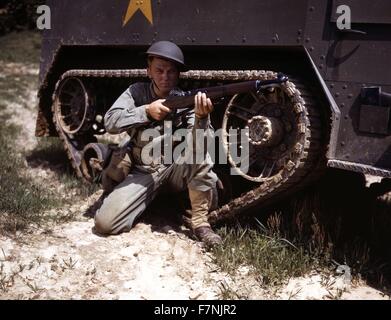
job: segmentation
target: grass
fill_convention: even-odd
[[[5,213],[0,221],[0,232],[13,232],[26,230],[30,224],[41,225],[50,222],[58,223],[72,220],[75,218],[72,213],[67,213],[63,211],[54,215],[48,214],[48,210],[62,207],[73,204],[75,201],[84,199],[91,195],[99,189],[98,185],[94,184],[87,184],[77,177],[74,173],[67,159],[66,154],[59,140],[55,138],[45,138],[41,140],[36,148],[25,157],[29,161],[33,160],[37,163],[42,163],[45,161],[50,169],[57,171],[57,176],[64,189],[62,193],[67,196],[61,196],[54,191],[41,186],[21,175],[20,172],[23,167],[23,162],[21,156],[16,154],[10,141],[12,141],[17,131],[15,127],[5,126],[0,129],[0,140],[3,147],[0,151],[0,167],[1,177],[0,186],[2,193],[0,200],[0,211]]]
[[[301,247],[297,247],[278,234],[273,233],[262,226],[258,228],[237,225],[236,227],[224,227],[219,230],[219,234],[223,237],[224,243],[221,247],[217,247],[213,249],[215,261],[223,271],[233,274],[241,267],[250,267],[250,272],[258,281],[260,285],[265,288],[272,286],[278,286],[284,283],[284,281],[290,277],[301,276],[319,265],[315,259],[314,259]]]
[[[22,160],[16,153],[12,144],[13,139],[15,139],[17,132],[17,127],[6,124],[6,116],[0,113],[0,121],[3,123],[0,127],[0,188],[1,195],[0,200],[0,210],[1,214],[0,223],[0,231],[6,232],[20,230],[25,228],[33,221],[40,223],[43,218],[42,212],[51,208],[58,202],[52,197],[42,188],[36,185],[31,181],[21,175],[20,171],[23,166]]]
[[[31,104],[28,94],[38,88],[38,77],[30,72],[19,73],[18,68],[38,68],[40,52],[41,38],[40,33],[23,31],[25,32],[16,32],[0,37],[0,63],[17,63],[11,66],[16,69],[11,73],[0,78],[0,120],[2,124],[0,128],[0,190],[1,194],[0,201],[0,233],[12,233],[25,230],[31,225],[40,225],[49,221],[54,222],[66,221],[70,219],[68,215],[63,213],[55,216],[48,214],[48,210],[61,207],[88,196],[97,190],[97,185],[87,185],[75,176],[60,142],[57,138],[40,140],[36,149],[27,154],[21,154],[16,151],[14,143],[20,131],[18,127],[7,122],[11,115],[9,105],[17,103],[17,107],[23,110],[36,110],[36,106]],[[58,173],[59,183],[64,185],[65,192],[68,196],[64,198],[44,185],[39,185],[25,176],[21,172],[25,169],[24,156],[29,161],[37,163],[46,163],[49,169],[54,170]]]
[[[219,294],[220,299],[225,300],[241,300],[248,299],[248,297],[244,294],[240,293],[236,290],[232,288],[224,281],[223,281],[219,283],[218,282]]]
[[[213,249],[215,261],[223,271],[236,275],[243,266],[250,268],[250,272],[258,281],[260,286],[267,288],[277,287],[292,277],[304,276],[313,270],[321,270],[323,274],[338,274],[338,266],[348,266],[354,279],[363,278],[371,285],[387,293],[391,282],[391,251],[389,245],[391,238],[389,231],[391,226],[390,205],[377,200],[365,185],[365,180],[362,175],[334,170],[329,170],[324,178],[310,188],[273,207],[260,211],[256,218],[241,219],[241,223],[234,226],[224,226],[217,231],[224,239],[223,246]],[[221,296],[234,298],[239,294],[224,284],[221,288]],[[329,298],[339,299],[343,292],[338,292]]]
[[[24,32],[14,32],[0,38],[0,63],[12,63],[17,64],[28,69],[34,67],[38,68],[40,59],[41,35],[35,32],[22,31]],[[37,107],[28,104],[28,90],[24,90],[33,86],[38,89],[38,76],[29,72],[17,73],[12,76],[0,77],[0,100],[2,104],[16,103],[29,109]]]
[[[381,289],[385,286],[389,286],[391,278],[391,251],[389,245],[391,238],[389,231],[391,226],[390,206],[378,201],[373,195],[370,189],[365,186],[365,178],[360,174],[345,172],[338,170],[329,170],[326,176],[310,190],[290,200],[279,208],[284,221],[278,226],[286,236],[307,249],[308,252],[314,255],[321,256],[330,261],[332,259],[338,263],[346,265],[350,267],[354,275],[363,277],[372,284]]]
[[[13,32],[1,37],[0,38],[0,60],[10,62],[8,63],[13,63],[34,64],[38,66],[40,61],[41,39],[41,34],[37,32],[25,31],[20,32]]]

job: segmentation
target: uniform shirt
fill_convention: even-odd
[[[146,106],[159,98],[154,92],[152,83],[147,83],[139,82],[132,85],[122,93],[105,115],[104,120],[105,127],[107,132],[113,134],[118,134],[125,131],[129,134],[132,147],[134,151],[133,154],[136,164],[142,165],[140,153],[143,147],[151,142],[153,144],[162,142],[164,128],[162,123],[149,118],[146,112]],[[193,109],[179,117],[174,117],[174,121],[171,120],[172,129],[185,128],[192,129],[194,143],[196,137],[194,129],[212,129],[210,122],[209,116],[202,119],[196,118]],[[142,141],[141,136],[144,131],[149,128],[154,128],[161,135],[152,139],[152,141]],[[184,110],[178,109],[175,111],[179,113]]]

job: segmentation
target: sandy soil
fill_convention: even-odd
[[[261,289],[254,276],[249,273],[250,268],[246,266],[239,268],[235,277],[222,272],[213,262],[212,258],[199,243],[189,238],[186,229],[177,225],[166,225],[157,219],[152,218],[138,224],[131,232],[111,237],[100,237],[93,232],[93,219],[87,215],[101,194],[100,190],[88,199],[83,199],[59,210],[75,213],[77,218],[73,221],[62,224],[37,228],[33,226],[28,233],[18,234],[11,239],[0,235],[0,299],[218,299],[222,297],[222,293],[228,289],[247,299],[388,299],[389,297],[361,282],[352,283],[348,273],[325,275],[314,272],[305,277],[290,279],[282,288]],[[34,108],[11,103],[8,111],[13,114],[11,121],[17,124],[23,124],[17,143],[19,150],[32,150],[36,145],[34,134],[36,113]],[[65,192],[51,165],[45,162],[29,168],[26,162],[26,174],[41,185],[45,185],[59,193]],[[14,77],[18,73],[38,74],[38,69],[20,64],[7,64],[0,72],[0,77]],[[27,89],[28,106],[37,106],[36,89],[33,85]]]

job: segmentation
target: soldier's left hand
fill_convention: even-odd
[[[195,107],[194,111],[197,118],[205,118],[210,113],[213,111],[213,105],[209,97],[208,99],[205,93],[198,92],[196,96],[195,94],[194,101]]]

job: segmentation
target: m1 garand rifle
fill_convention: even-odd
[[[247,92],[252,91],[258,92],[266,88],[271,85],[277,84],[281,84],[288,81],[288,77],[282,73],[278,73],[276,79],[266,80],[256,80],[233,83],[219,86],[195,89],[194,90],[186,91],[173,90],[163,103],[163,105],[172,110],[171,114],[178,116],[194,108],[194,96],[198,94],[198,92],[205,93],[210,100]],[[180,113],[176,114],[177,109],[181,109]]]

